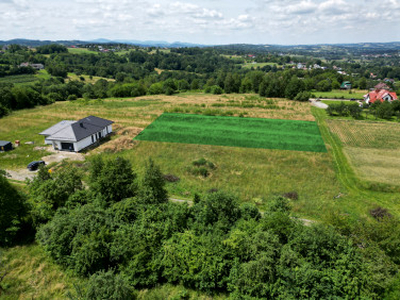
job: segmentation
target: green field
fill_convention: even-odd
[[[321,152],[326,152],[325,146],[320,134],[317,124],[314,122],[270,119],[230,117],[224,117],[178,114],[165,113],[150,125],[135,138],[137,140],[184,143],[189,144],[216,145],[223,146],[270,149]]]
[[[74,54],[98,54],[100,53],[96,51],[92,51],[86,48],[68,48],[68,52]]]
[[[329,99],[352,99],[363,100],[364,98],[363,96],[369,91],[365,90],[356,90],[354,89],[350,91],[346,90],[333,90],[329,92],[312,91],[312,93],[316,98]]]
[[[30,84],[34,82],[39,80],[35,75],[31,74],[25,74],[21,75],[15,75],[3,77],[0,78],[0,84],[8,84],[23,85]]]
[[[268,65],[272,67],[273,66],[278,66],[278,64],[276,63],[246,63],[241,65],[243,66],[241,67],[249,69],[253,67],[254,68],[259,68],[257,67],[261,68]]]

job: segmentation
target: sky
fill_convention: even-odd
[[[147,40],[173,42],[177,41],[208,45],[241,43],[258,44],[279,44],[284,45],[334,43],[383,42],[400,41],[400,0],[261,0],[205,0],[201,1],[187,0],[172,1],[160,0],[141,0],[137,1],[115,0],[0,0],[0,40],[19,38],[47,40],[91,40],[100,38],[126,40]]]

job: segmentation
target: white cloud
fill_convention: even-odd
[[[400,0],[310,0],[253,0],[249,2],[236,0],[206,0],[202,1],[190,0],[167,1],[163,0],[40,0],[33,1],[22,0],[0,0],[0,39],[8,39],[17,37],[51,39],[77,38],[84,39],[104,38],[115,39],[177,40],[204,43],[238,43],[242,42],[261,43],[281,43],[288,44],[305,43],[348,42],[386,40],[396,39],[395,33],[400,30]]]

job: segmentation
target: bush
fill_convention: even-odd
[[[181,179],[177,176],[172,174],[167,174],[163,175],[163,176],[165,180],[165,181],[170,182],[176,182],[180,180]]]
[[[380,207],[378,207],[371,210],[370,211],[370,215],[376,219],[379,220],[381,220],[385,218],[391,218],[392,216],[388,211],[387,209]]]
[[[104,270],[96,273],[91,276],[88,282],[87,286],[86,299],[109,299],[122,300],[135,299],[134,291],[129,285],[122,277],[122,276],[111,271],[105,272]]]
[[[295,191],[291,191],[293,192],[284,193],[282,196],[291,200],[298,200],[299,196],[298,198],[298,193]]]
[[[207,161],[205,158],[201,158],[197,160],[192,162],[193,165],[196,166],[202,166],[206,165]]]

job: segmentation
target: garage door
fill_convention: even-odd
[[[74,148],[73,143],[61,143],[61,150],[75,151],[74,150]]]

